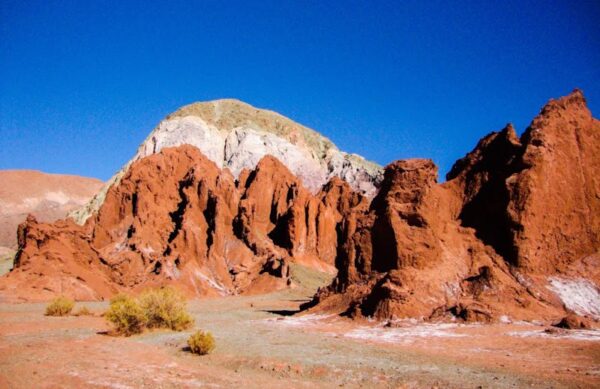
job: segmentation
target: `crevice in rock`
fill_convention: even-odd
[[[175,211],[168,213],[174,225],[174,228],[170,234],[168,239],[168,243],[171,243],[177,236],[182,227],[185,210],[189,202],[188,197],[184,190],[189,187],[193,184],[193,174],[189,174],[179,183],[178,192],[181,200],[178,204],[177,208]]]
[[[507,208],[510,200],[508,191],[504,185],[504,179],[493,179],[484,185],[473,199],[464,205],[459,217],[463,226],[470,227],[475,229],[475,234],[482,242],[491,247],[510,264],[516,265],[517,257],[517,253],[513,241],[513,230],[514,226],[507,213]]]
[[[238,211],[238,214],[234,219],[232,223],[233,232],[235,236],[236,237],[241,240],[245,241],[244,232],[244,224],[241,217],[241,211]]]
[[[288,226],[292,221],[291,210],[290,211],[281,217],[280,217],[275,226],[268,234],[268,237],[272,240],[274,244],[280,247],[287,249],[291,249],[293,244],[290,234]]]
[[[137,192],[134,192],[132,195],[132,214],[135,218],[137,216],[138,212],[138,197]]]
[[[373,250],[373,257],[372,268],[374,271],[385,272],[397,268],[399,255],[397,251],[397,239],[392,225],[390,225],[389,220],[385,215],[378,215],[373,225],[371,238]]]
[[[336,248],[335,265],[338,270],[337,276],[336,276],[332,285],[338,293],[344,292],[349,282],[349,274],[350,262],[345,245],[346,239],[346,228],[344,222],[339,222],[336,226],[337,247]]]
[[[277,204],[274,198],[273,201],[271,203],[270,215],[269,216],[271,223],[276,224],[278,223],[279,216],[277,208]]]
[[[520,228],[509,216],[508,211],[511,196],[506,180],[512,175],[520,172],[526,168],[522,158],[525,148],[511,139],[507,128],[502,132],[483,140],[479,143],[480,152],[475,165],[463,168],[470,169],[466,173],[465,179],[466,191],[477,193],[469,198],[467,193],[468,201],[464,204],[459,216],[462,226],[473,228],[478,239],[490,246],[511,265],[516,265],[518,254],[513,240],[514,232]],[[467,163],[468,157],[458,162],[447,177],[451,179],[461,174],[461,164]]]
[[[286,196],[286,200],[289,204],[297,195],[298,188],[294,185],[291,185],[288,189],[288,191]]]
[[[310,220],[309,215],[310,217],[309,211],[310,207],[308,203],[304,209],[304,219],[306,230],[306,232],[307,236],[310,232]]]
[[[253,183],[256,178],[258,169],[253,169],[249,174],[247,179],[246,180],[245,185],[245,189],[248,189],[252,183]],[[243,198],[247,198],[247,194],[245,191]]]
[[[217,198],[209,191],[208,196],[206,209],[202,212],[207,223],[208,227],[206,234],[207,256],[213,243],[214,239],[214,235],[216,227],[215,223],[217,202]]]
[[[487,288],[491,288],[492,272],[490,266],[483,266],[478,269],[478,274],[468,277],[463,280],[464,284],[464,288],[471,294],[477,296],[483,292]]]
[[[132,223],[128,229],[127,234],[127,239],[131,239],[133,235],[135,232],[135,228]]]

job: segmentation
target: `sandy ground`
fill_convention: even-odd
[[[544,327],[527,324],[477,325],[399,323],[393,328],[384,328],[381,323],[368,322],[358,323],[332,316],[289,316],[307,296],[307,292],[290,290],[267,295],[191,301],[189,307],[196,320],[196,327],[212,331],[218,347],[211,355],[200,357],[184,350],[186,339],[192,331],[181,332],[155,331],[128,338],[114,337],[103,334],[108,328],[102,317],[47,317],[43,315],[45,304],[0,304],[0,388],[61,388],[65,387],[120,388],[192,388],[201,387],[298,388],[363,387],[367,388],[438,387],[472,388],[509,387],[559,388],[564,387],[600,387],[600,332],[589,331],[550,335],[544,332]],[[79,303],[99,313],[106,309],[107,303]]]

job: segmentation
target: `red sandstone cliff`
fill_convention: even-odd
[[[192,295],[212,295],[236,293],[255,293],[285,287],[289,282],[288,265],[291,260],[332,272],[336,250],[336,227],[344,210],[363,200],[362,196],[352,192],[347,184],[336,178],[313,196],[286,167],[273,157],[264,157],[253,171],[244,171],[237,182],[227,169],[221,171],[192,145],[166,149],[134,163],[116,186],[111,187],[100,210],[81,227],[69,220],[46,225],[30,218],[19,229],[19,250],[13,271],[0,284],[5,296],[26,299],[45,299],[57,294],[67,294],[79,299],[97,299],[110,297],[119,290],[135,290],[149,286],[176,283]]]
[[[338,260],[339,272],[332,285],[320,291],[308,308],[345,312],[352,316],[375,316],[379,318],[421,317],[425,318],[452,317],[466,320],[493,321],[505,316],[520,319],[551,319],[572,312],[600,320],[600,254],[600,157],[600,122],[592,117],[581,92],[576,90],[571,95],[548,103],[519,140],[511,125],[501,131],[484,137],[473,151],[454,165],[445,184],[436,184],[437,170],[430,160],[409,160],[392,163],[386,168],[381,190],[368,208],[360,207],[353,209],[348,219]]]
[[[236,181],[227,169],[221,170],[192,146],[172,147],[134,162],[120,180],[110,188],[99,211],[81,227],[67,220],[48,225],[30,219],[19,228],[19,246],[16,269],[0,280],[1,295],[29,299],[45,299],[62,292],[80,299],[106,298],[120,290],[136,290],[152,285],[176,283],[194,295],[257,293],[284,287],[289,283],[288,266],[293,261],[322,269],[336,267],[339,272],[331,285],[320,290],[307,308],[381,318],[460,319],[470,321],[494,321],[508,318],[554,320],[568,313],[600,320],[600,180],[600,123],[592,117],[581,91],[548,103],[519,139],[511,125],[482,139],[473,151],[457,162],[442,185],[437,182],[437,169],[431,160],[417,159],[394,162],[387,167],[380,190],[371,202],[335,177],[314,195],[275,157],[265,156],[252,171],[243,170]]]

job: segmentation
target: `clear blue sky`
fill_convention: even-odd
[[[600,1],[406,1],[256,1],[102,1],[0,0],[0,169],[37,169],[49,172],[77,174],[107,179],[133,155],[138,145],[164,116],[186,103],[229,97],[241,99],[255,106],[275,110],[328,136],[343,150],[355,152],[384,165],[399,158],[432,157],[444,174],[456,159],[468,152],[480,137],[512,121],[521,133],[548,99],[569,93],[575,86],[583,89],[594,115],[600,117]]]

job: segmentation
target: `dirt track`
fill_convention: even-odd
[[[596,332],[580,332],[567,337],[543,334],[543,327],[528,325],[471,326],[407,324],[398,328],[382,328],[376,323],[357,324],[335,317],[312,316],[300,318],[284,315],[295,309],[307,295],[299,291],[287,291],[268,295],[192,301],[189,308],[196,318],[196,327],[209,330],[216,336],[217,348],[212,355],[203,357],[195,356],[183,350],[189,332],[150,332],[130,338],[118,338],[101,334],[108,328],[101,317],[44,317],[44,304],[0,304],[0,387],[17,388],[96,387],[100,388],[251,387],[446,387],[600,387],[600,334]],[[82,303],[100,314],[106,307],[106,303]]]

